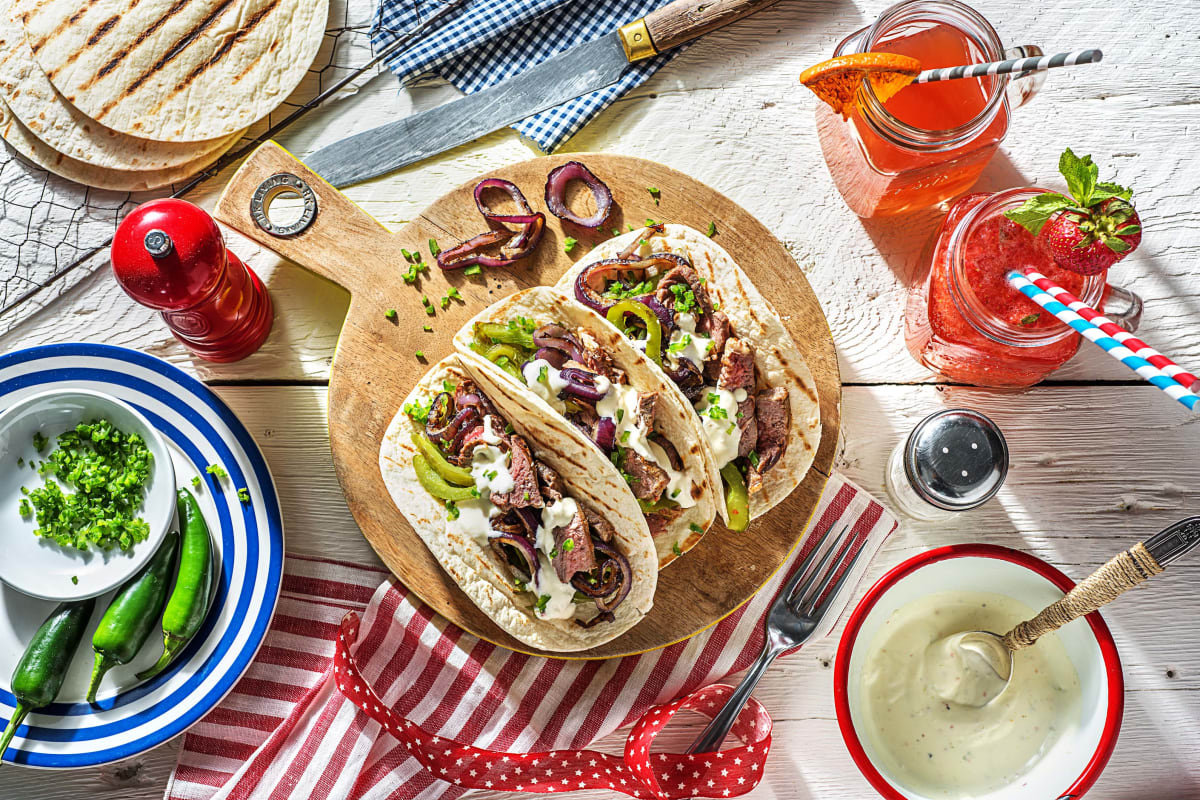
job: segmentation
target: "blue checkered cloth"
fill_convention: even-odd
[[[580,43],[593,40],[666,4],[667,0],[474,0],[442,23],[420,43],[388,59],[388,66],[404,83],[429,74],[439,75],[467,94],[487,88]],[[519,121],[513,128],[550,153],[624,93],[641,84],[683,48],[634,64],[617,83]],[[433,13],[439,5],[433,0],[382,0],[372,31],[372,44],[377,51]]]

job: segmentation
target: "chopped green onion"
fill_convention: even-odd
[[[564,240],[564,252],[570,253],[578,243],[577,239],[567,236]]]

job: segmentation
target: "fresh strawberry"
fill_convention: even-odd
[[[1077,157],[1068,147],[1060,157],[1059,168],[1066,180],[1070,194],[1046,193],[1035,196],[1005,215],[1041,238],[1056,261],[1062,268],[1086,275],[1097,274],[1107,269],[1137,248],[1141,240],[1140,218],[1130,201],[1132,190],[1110,183],[1098,182],[1098,168],[1089,156]]]

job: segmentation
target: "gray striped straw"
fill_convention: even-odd
[[[963,65],[922,71],[915,79],[915,83],[960,79],[967,77],[982,77],[992,75],[1038,71],[1059,67],[1100,62],[1103,56],[1100,49],[1088,49],[1049,55],[1011,59],[1002,61]]]

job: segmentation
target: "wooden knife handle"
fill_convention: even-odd
[[[774,4],[778,0],[677,0],[646,15],[644,22],[656,51],[665,52]]]

